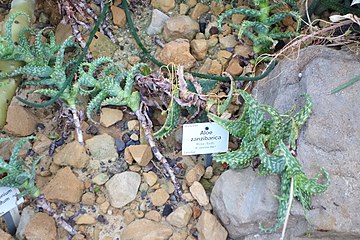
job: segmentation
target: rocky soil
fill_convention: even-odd
[[[79,233],[71,239],[108,240],[149,240],[162,239],[181,240],[204,239],[208,240],[237,239],[258,239],[258,218],[249,220],[253,225],[248,237],[234,232],[233,225],[226,224],[225,218],[214,197],[210,200],[210,195],[214,186],[225,170],[223,165],[215,162],[212,166],[204,168],[204,156],[181,156],[182,132],[180,127],[169,137],[158,143],[160,149],[167,158],[182,186],[184,201],[178,201],[175,196],[174,187],[160,163],[156,161],[145,139],[144,134],[134,114],[126,108],[102,108],[100,114],[93,117],[100,124],[92,124],[89,120],[82,123],[85,141],[85,146],[80,145],[76,140],[73,132],[49,157],[49,149],[54,139],[59,138],[63,124],[58,123],[60,108],[56,105],[40,109],[28,108],[14,99],[9,108],[7,123],[0,136],[22,137],[34,134],[38,138],[31,144],[26,145],[20,155],[24,157],[31,151],[44,156],[38,164],[36,182],[52,205]],[[220,75],[224,70],[235,76],[251,75],[257,70],[250,62],[254,55],[250,41],[240,40],[227,24],[222,33],[217,32],[217,16],[229,6],[225,0],[223,4],[217,4],[213,1],[188,0],[184,1],[166,0],[153,0],[151,1],[133,1],[133,21],[144,44],[155,57],[166,64],[182,64],[185,68],[202,73]],[[111,26],[119,43],[115,44],[102,34],[98,32],[90,48],[94,57],[110,56],[128,68],[139,62],[147,62],[155,70],[159,69],[147,60],[131,36],[126,24],[126,18],[119,0],[111,6],[112,18]],[[52,217],[36,209],[28,199],[21,207],[21,219],[15,239],[41,240],[68,239],[68,233],[56,224]],[[56,5],[46,5],[45,1],[38,8],[36,23],[42,26],[51,24],[56,25],[56,37],[59,42],[71,33],[71,27],[60,23]],[[267,216],[275,219],[276,201],[270,195],[263,207],[271,210]],[[160,111],[155,111],[153,119],[157,130],[166,120]],[[0,146],[0,155],[6,159],[10,156],[11,143]],[[294,29],[296,24],[291,18],[281,23],[284,29]],[[14,239],[6,231],[5,225],[1,224],[0,239]],[[234,23],[240,23],[245,16],[236,13],[230,20]],[[236,112],[240,106],[231,105],[230,113]],[[236,149],[239,143],[232,141],[229,149]],[[268,238],[264,235],[262,239],[278,239],[278,235]],[[230,212],[238,208],[236,200]],[[234,187],[230,189],[235,195],[239,192]],[[238,6],[246,5],[246,1],[239,1]],[[79,99],[84,107],[86,99]],[[25,92],[19,91],[19,96],[25,96]],[[32,101],[42,101],[35,97]],[[96,11],[95,3],[91,4]]]

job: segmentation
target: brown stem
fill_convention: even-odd
[[[153,126],[151,120],[142,112],[141,108],[135,112],[136,115],[144,131],[145,136],[150,146],[152,151],[155,156],[160,162],[167,172],[170,177],[173,184],[174,184],[175,190],[175,194],[179,200],[183,200],[181,186],[178,181],[171,167],[156,145],[155,141],[153,137],[152,126]]]
[[[65,12],[65,16],[63,20],[65,24],[70,24],[71,26],[73,35],[76,39],[81,48],[84,49],[86,45],[86,42],[81,33],[78,25],[81,25],[90,30],[90,26],[79,20],[77,18],[68,1],[62,1],[62,8]],[[92,58],[92,54],[88,51],[86,55],[86,59],[91,60]]]

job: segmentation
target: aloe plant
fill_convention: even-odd
[[[21,190],[19,197],[27,196],[33,199],[39,209],[43,209],[47,211],[49,215],[53,217],[57,223],[70,233],[71,235],[75,235],[77,233],[75,229],[70,225],[57,213],[51,208],[49,203],[38,187],[37,188],[35,180],[36,172],[36,166],[39,161],[42,157],[36,157],[32,163],[31,168],[28,168],[21,157],[19,157],[19,153],[24,144],[29,141],[36,139],[34,136],[29,136],[21,139],[15,144],[10,157],[7,162],[1,155],[0,158],[0,174],[4,174],[0,181],[0,187],[6,187],[17,188]],[[0,144],[1,144],[7,141],[13,141],[9,138],[0,138]]]
[[[11,55],[5,55],[4,58],[14,58],[23,61],[24,65],[12,70],[12,71],[0,73],[0,79],[19,78],[24,75],[29,79],[35,79],[33,80],[25,80],[22,85],[42,86],[42,88],[34,90],[35,93],[50,97],[56,96],[65,84],[66,88],[60,94],[60,99],[71,111],[73,115],[74,123],[78,138],[78,141],[83,145],[83,140],[80,123],[76,106],[76,101],[79,91],[77,83],[73,85],[66,85],[67,75],[68,72],[74,63],[78,51],[72,54],[71,58],[65,61],[65,52],[69,47],[77,49],[77,45],[72,41],[72,37],[67,38],[61,45],[56,44],[54,35],[51,31],[49,34],[49,43],[42,40],[43,34],[43,30],[39,31],[36,33],[31,29],[24,29],[22,33],[20,34],[18,42],[16,45],[8,36],[12,35],[10,29],[7,34],[8,39],[7,43],[13,45],[12,48]],[[12,15],[6,24],[10,27],[15,19],[17,15]],[[32,44],[28,39],[28,33],[35,35],[35,40]]]
[[[20,150],[27,141],[35,139],[35,137],[31,136],[22,139],[16,143],[12,151],[9,161],[7,163],[0,155],[0,174],[7,174],[0,179],[0,186],[3,187],[22,188],[21,196],[29,195],[33,197],[38,197],[40,194],[40,190],[36,187],[35,182],[35,169],[36,165],[40,159],[39,157],[33,161],[31,169],[28,169],[24,163],[23,159],[20,158],[19,155]],[[9,138],[0,138],[0,144],[7,141],[12,140]]]
[[[110,105],[121,106],[127,106],[135,113],[140,107],[140,96],[139,92],[133,90],[134,76],[145,64],[136,64],[131,70],[127,71],[119,65],[114,63],[111,58],[102,57],[102,58],[97,59],[90,63],[86,62],[81,64],[78,70],[79,74],[79,78],[78,82],[81,94],[89,95],[89,93],[92,97],[87,107],[86,115],[92,121],[91,113],[98,111],[102,106]],[[94,77],[96,71],[100,72]]]
[[[281,189],[278,197],[279,205],[276,224],[270,228],[265,228],[261,225],[262,230],[269,233],[276,231],[284,222],[289,204],[291,183],[293,180],[293,197],[297,198],[305,209],[311,208],[311,196],[326,191],[330,183],[329,174],[322,167],[320,173],[312,178],[308,178],[302,168],[300,163],[296,158],[296,141],[299,129],[303,126],[310,115],[312,110],[312,103],[309,96],[305,95],[305,105],[300,111],[296,113],[292,110],[282,115],[277,110],[270,106],[260,104],[249,94],[242,90],[236,90],[242,97],[245,101],[245,107],[240,117],[235,120],[226,120],[212,113],[208,113],[209,118],[227,130],[234,136],[241,139],[241,144],[238,150],[221,154],[213,154],[214,160],[228,164],[232,168],[245,168],[251,165],[254,158],[259,157],[261,162],[258,168],[261,175],[278,174],[281,179]],[[326,180],[324,184],[317,182],[323,174]]]
[[[251,0],[257,9],[245,8],[233,8],[226,11],[219,16],[218,23],[218,28],[222,30],[222,24],[226,18],[234,14],[242,14],[249,18],[242,21],[240,25],[230,23],[229,25],[233,28],[239,31],[238,35],[240,39],[244,35],[247,37],[253,42],[253,49],[255,53],[268,53],[273,47],[275,40],[286,39],[297,35],[299,33],[293,32],[280,32],[274,25],[278,23],[288,16],[298,18],[299,16],[298,12],[294,11],[288,12],[279,11],[273,14],[272,11],[286,4],[290,5],[291,7],[296,8],[296,1],[290,0],[281,1],[277,3],[271,4],[269,0]]]

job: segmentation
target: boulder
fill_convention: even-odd
[[[276,218],[277,201],[274,195],[278,192],[276,181],[279,178],[272,176],[258,176],[252,169],[248,168],[247,169],[237,170],[229,170],[223,173],[217,181],[212,191],[210,200],[215,213],[220,219],[223,225],[228,231],[230,237],[237,238],[252,234],[255,234],[259,232],[259,223],[264,223]]]

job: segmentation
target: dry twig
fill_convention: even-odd
[[[166,159],[162,154],[156,145],[155,141],[153,137],[152,127],[153,127],[152,121],[150,119],[147,115],[146,110],[147,106],[143,103],[141,103],[141,105],[140,110],[136,111],[135,113],[144,131],[145,136],[150,146],[153,153],[157,159],[158,159],[169,175],[171,180],[174,185],[175,189],[175,193],[178,199],[182,200],[182,191],[181,186],[176,177],[173,170],[172,169]]]

